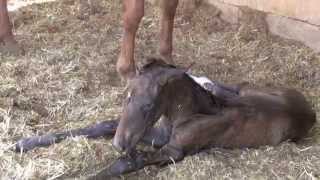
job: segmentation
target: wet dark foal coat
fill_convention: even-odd
[[[157,164],[165,164],[182,160],[184,156],[198,152],[202,149],[213,147],[233,148],[250,147],[256,147],[264,145],[276,145],[285,140],[291,140],[296,141],[304,137],[315,122],[316,115],[301,93],[292,89],[267,87],[263,88],[251,87],[248,83],[228,88],[228,93],[224,94],[223,90],[226,85],[214,87],[216,94],[206,91],[186,74],[184,69],[174,67],[166,64],[162,61],[153,59],[150,63],[143,67],[141,73],[131,80],[128,87],[128,96],[124,103],[120,121],[106,121],[91,127],[60,133],[54,133],[40,137],[33,137],[20,140],[17,144],[17,150],[29,150],[40,145],[47,146],[55,141],[59,141],[71,135],[86,135],[91,138],[109,135],[114,136],[113,144],[117,150],[126,152],[126,156],[122,157],[109,167],[88,179],[104,179],[110,176],[114,176],[138,170],[148,165]],[[136,151],[137,142],[143,142],[154,146],[159,149],[153,152]],[[156,127],[154,125],[160,118],[160,125]]]

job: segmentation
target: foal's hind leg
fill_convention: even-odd
[[[159,52],[162,57],[168,63],[173,63],[172,59],[173,39],[174,17],[175,17],[176,9],[178,4],[178,0],[161,0],[161,10],[160,29],[160,45]]]
[[[171,139],[174,140],[174,144],[179,147],[183,148],[184,152],[187,154],[193,154],[199,152],[201,149],[209,147],[219,144],[218,140],[220,136],[224,135],[232,125],[234,122],[235,118],[237,118],[238,114],[237,110],[230,110],[229,112],[225,111],[221,114],[214,115],[196,114],[188,118],[184,123],[178,124],[174,130],[173,130]]]

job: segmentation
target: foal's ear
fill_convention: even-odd
[[[148,57],[142,61],[142,69],[143,69],[153,66],[157,67],[158,66],[164,66],[168,65],[161,57],[151,56],[149,57]]]
[[[166,70],[162,76],[161,76],[159,80],[159,84],[162,86],[174,80],[183,76],[186,71],[183,69],[175,68],[171,68],[173,69]]]

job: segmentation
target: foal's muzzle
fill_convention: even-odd
[[[125,146],[123,142],[125,141],[120,141],[114,138],[113,141],[113,143],[112,144],[115,149],[120,153],[124,152],[125,150]]]

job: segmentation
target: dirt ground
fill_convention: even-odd
[[[117,117],[120,113],[124,86],[116,72],[115,67],[122,30],[120,21],[121,11],[121,3],[113,0],[95,1],[90,6],[80,5],[79,0],[63,0],[56,2],[45,3],[27,6],[11,13],[17,39],[27,52],[24,56],[0,55],[0,179],[48,179],[83,178],[87,175],[98,171],[112,162],[118,155],[111,145],[111,141],[106,139],[88,140],[82,137],[72,138],[47,148],[39,148],[24,154],[15,153],[10,150],[18,138],[65,129],[81,127],[100,121]],[[320,55],[299,43],[275,37],[267,33],[262,14],[249,12],[242,18],[239,27],[232,26],[219,19],[219,12],[213,7],[201,5],[196,9],[184,8],[183,3],[179,8],[176,20],[174,40],[174,59],[177,65],[187,66],[194,62],[192,70],[195,75],[205,75],[212,79],[230,83],[246,81],[262,85],[268,83],[276,85],[296,88],[305,94],[318,114],[318,123],[307,138],[298,144],[286,142],[274,147],[267,146],[256,149],[238,149],[234,150],[212,149],[186,158],[182,161],[163,168],[152,167],[121,177],[125,179],[177,179],[181,180],[236,179],[320,179]],[[136,59],[139,65],[147,56],[157,54],[158,8],[150,4],[146,4],[146,12],[137,37]]]

